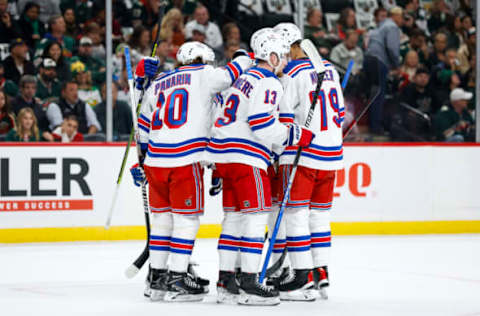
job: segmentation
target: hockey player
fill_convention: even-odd
[[[328,284],[328,263],[331,243],[330,222],[330,211],[332,204],[335,172],[343,167],[342,126],[344,115],[344,101],[338,73],[330,63],[324,60],[326,71],[321,87],[310,128],[317,134],[310,147],[303,150],[285,210],[286,244],[293,272],[279,284],[280,298],[288,300],[312,300],[311,286],[312,270],[316,288],[320,290],[321,297],[326,298],[326,288]],[[283,80],[285,92],[280,104],[280,117],[282,122],[301,124],[305,122],[312,100],[318,79],[313,66],[299,45],[302,38],[299,28],[291,23],[281,23],[274,28],[289,44],[292,59],[284,70]],[[292,146],[286,148],[280,158],[280,171],[283,180],[282,193],[287,184],[297,147]]]
[[[258,275],[266,223],[271,206],[270,183],[266,172],[273,144],[308,146],[314,136],[309,130],[293,124],[289,127],[280,123],[275,116],[279,102],[283,94],[283,88],[277,76],[286,64],[287,47],[281,38],[272,31],[252,36],[252,46],[258,65],[244,72],[224,94],[224,113],[216,119],[212,132],[212,137],[207,148],[209,161],[215,162],[217,174],[223,179],[223,196],[224,218],[218,246],[220,261],[219,279],[217,289],[219,302],[237,299],[239,304],[254,305],[275,305],[280,302],[277,291],[258,282]],[[235,281],[235,264],[239,250],[241,270],[238,276],[239,286]]]
[[[142,181],[143,167],[149,184],[149,200],[151,215],[150,258],[151,269],[148,279],[151,284],[150,300],[181,301],[194,301],[203,300],[206,290],[186,273],[199,225],[199,217],[204,211],[203,190],[203,170],[200,164],[204,159],[204,152],[207,145],[211,125],[212,99],[216,93],[229,87],[251,64],[251,58],[242,55],[222,68],[215,68],[205,63],[214,61],[213,51],[204,44],[197,42],[189,42],[182,45],[177,54],[177,59],[180,64],[175,70],[158,75],[146,91],[138,121],[139,131],[139,141],[146,155],[142,166],[137,165],[133,167],[132,173],[137,182]],[[151,66],[150,59],[146,59],[136,68],[137,79],[143,78],[145,65]]]

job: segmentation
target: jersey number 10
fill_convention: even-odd
[[[165,96],[163,92],[160,93],[157,103],[157,108],[154,113],[153,118],[152,125],[152,129],[155,130],[161,129],[163,126],[163,122],[170,129],[174,129],[179,128],[185,124],[187,120],[188,107],[189,95],[187,90],[183,88],[179,88],[170,93],[167,98],[165,103]],[[160,117],[160,111],[165,111],[163,117],[163,121]]]

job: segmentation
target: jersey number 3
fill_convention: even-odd
[[[157,108],[154,113],[153,118],[152,125],[152,129],[155,130],[161,129],[163,126],[163,122],[170,129],[174,129],[179,128],[185,124],[187,120],[188,108],[189,95],[187,90],[183,88],[180,88],[173,91],[168,97],[165,102],[165,96],[163,92],[160,93],[157,103]],[[160,117],[160,112],[164,110],[163,121]]]
[[[234,94],[230,95],[226,102],[224,113],[222,118],[218,118],[215,124],[216,127],[220,127],[225,126],[235,121],[236,119],[236,114],[240,100],[238,95]]]

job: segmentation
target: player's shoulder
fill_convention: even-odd
[[[256,81],[265,82],[278,82],[280,85],[280,81],[278,77],[272,72],[266,69],[259,67],[252,67],[247,70],[243,75],[250,78],[254,78]]]
[[[303,58],[299,59],[295,59],[290,61],[286,66],[283,71],[284,75],[286,75],[292,78],[294,78],[304,71],[314,69],[314,68],[311,62],[308,58]]]

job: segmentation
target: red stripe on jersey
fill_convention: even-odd
[[[191,149],[203,147],[206,147],[207,143],[207,142],[203,141],[199,141],[201,142],[198,142],[182,146],[176,148],[164,147],[153,147],[151,143],[148,146],[150,152],[157,153],[177,153],[186,151]]]
[[[245,144],[229,142],[229,143],[220,144],[212,142],[210,142],[208,146],[214,149],[220,150],[224,149],[237,148],[250,151],[258,154],[262,155],[265,159],[270,160],[270,156],[265,152],[252,146],[247,145]]]

